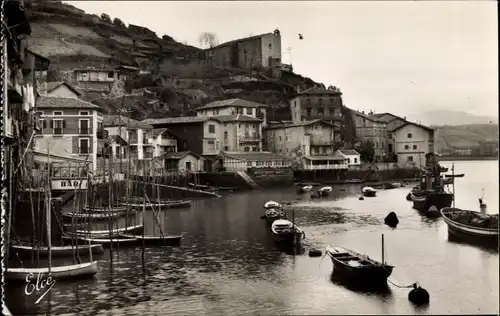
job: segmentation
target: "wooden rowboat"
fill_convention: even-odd
[[[127,208],[123,206],[115,206],[111,208],[111,209],[103,207],[95,208],[91,208],[85,207],[81,210],[84,212],[89,213],[105,213],[107,214],[117,212],[126,212],[127,210]]]
[[[192,201],[188,200],[180,200],[178,201],[168,201],[157,203],[148,203],[140,202],[122,203],[122,205],[130,207],[136,209],[142,209],[145,204],[146,210],[150,210],[152,206],[156,211],[158,208],[163,209],[179,208],[186,207],[190,207]]]
[[[175,245],[179,244],[183,236],[182,234],[180,235],[164,235],[163,237],[155,236],[147,236],[127,234],[120,234],[120,238],[121,237],[129,239],[136,239],[138,244],[141,245],[144,243],[144,245]]]
[[[449,234],[459,238],[474,241],[478,241],[498,243],[499,234],[498,227],[498,214],[492,215],[482,214],[478,212],[449,207],[445,207],[440,211],[443,218],[448,227]]]
[[[35,255],[39,254],[40,257],[48,257],[49,253],[48,247],[37,247],[18,245],[12,245],[11,250],[16,252],[22,258],[29,258],[32,254]],[[73,252],[77,250],[72,246],[52,246],[50,250],[52,257],[68,257],[73,256]],[[89,255],[89,250],[91,250],[93,255],[101,254],[104,252],[102,244],[95,244],[93,245],[82,245],[78,247],[78,254],[81,256],[85,256]]]
[[[63,213],[61,214],[64,219],[68,219],[71,220],[72,218],[79,219],[103,220],[115,219],[123,216],[126,215],[126,211],[117,211],[119,212],[113,211],[115,212],[101,213]]]
[[[129,232],[129,233],[142,231],[143,227],[143,225],[137,225],[133,226],[130,226],[122,228],[112,229],[111,232],[108,230],[97,230],[93,231],[83,230],[76,230],[75,233],[78,237],[99,238],[114,238],[118,237],[120,233],[125,233]]]
[[[111,238],[113,239],[105,238],[91,238],[79,237],[73,238],[70,236],[63,236],[62,238],[65,243],[70,243],[75,240],[80,244],[101,244],[103,247],[108,248],[112,245],[119,245],[120,247],[125,246],[132,245],[136,245],[138,241],[134,238]]]
[[[95,275],[97,272],[97,261],[85,263],[55,267],[50,268],[50,275],[52,279],[63,279],[83,277],[89,277]],[[49,268],[7,268],[4,273],[5,280],[10,280],[21,281],[25,282],[27,278],[30,274],[36,277],[38,275],[49,275]]]
[[[368,187],[362,187],[362,192],[363,196],[368,197],[375,197],[377,192],[374,188],[366,186]]]

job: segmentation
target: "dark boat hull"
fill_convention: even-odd
[[[353,267],[331,258],[334,266],[334,273],[342,275],[344,277],[356,282],[371,283],[381,283],[386,282],[388,277],[392,274],[393,267],[388,265],[382,265],[362,267]]]
[[[439,210],[445,207],[450,207],[452,203],[453,199],[453,195],[449,193],[432,193],[422,197],[412,197],[413,204],[413,208],[419,211],[423,212],[427,212],[431,206],[435,206]]]
[[[152,245],[163,246],[179,245],[183,236],[181,235],[166,235],[162,237],[145,236],[139,235],[124,234],[120,234],[121,237],[130,239],[133,238],[137,239],[137,244],[139,245],[143,245],[143,244],[147,246]]]
[[[484,228],[467,225],[460,223],[449,218],[449,209],[441,209],[441,213],[446,224],[448,228],[448,234],[454,238],[459,240],[468,241],[475,243],[479,243],[490,246],[494,245],[498,245],[499,239],[498,228]]]
[[[274,233],[273,231],[273,237],[275,242],[281,244],[292,245],[300,243],[300,242],[303,237],[303,233],[301,232],[291,233]]]
[[[38,254],[41,257],[49,257],[49,251],[47,247],[40,247],[40,249],[34,248],[30,246],[21,246],[13,245],[11,247],[11,251],[17,252],[20,258],[29,258],[33,255],[35,258]],[[72,257],[75,250],[76,253],[76,248],[69,246],[57,246],[51,248],[51,257]],[[102,245],[98,244],[94,244],[90,246],[88,245],[81,245],[78,249],[78,254],[81,256],[85,256],[89,255],[89,250],[91,250],[93,255],[102,254],[104,251]]]
[[[376,195],[376,191],[364,191],[363,194],[363,196],[368,197],[375,197]]]

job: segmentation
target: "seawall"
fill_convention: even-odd
[[[498,160],[498,157],[488,156],[439,156],[437,157],[438,161],[481,161]]]

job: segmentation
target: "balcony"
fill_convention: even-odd
[[[203,155],[215,155],[219,153],[219,143],[217,140],[211,139],[204,139],[203,142]]]
[[[8,87],[8,94],[9,102],[23,102],[22,82],[22,78],[21,71],[18,69],[12,70],[8,67],[6,70],[7,83]]]
[[[53,135],[61,135],[61,137],[64,133],[64,129],[62,128],[53,128]]]
[[[259,133],[246,133],[246,134],[240,137],[239,140],[241,142],[259,142],[261,141],[261,137]]]
[[[305,165],[304,168],[306,170],[337,170],[348,169],[348,165],[346,164],[323,164],[319,165]]]
[[[159,145],[162,146],[174,147],[177,146],[177,140],[173,139],[162,139]]]

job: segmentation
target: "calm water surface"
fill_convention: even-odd
[[[297,196],[293,188],[260,192],[239,193],[217,199],[195,201],[191,209],[164,211],[159,218],[164,233],[184,233],[183,246],[176,248],[146,248],[143,261],[141,248],[113,251],[111,264],[109,251],[99,258],[99,271],[93,279],[69,282],[58,281],[46,297],[35,306],[35,297],[24,295],[24,286],[8,287],[8,303],[14,314],[149,315],[245,315],[302,314],[437,314],[498,313],[499,281],[499,260],[497,252],[471,245],[448,241],[446,226],[441,219],[427,219],[411,208],[411,203],[404,200],[409,188],[380,191],[377,197],[358,201],[360,186],[334,186],[335,194],[330,200],[312,201]],[[430,292],[431,302],[427,308],[417,309],[407,300],[408,290],[391,286],[383,293],[368,293],[353,289],[332,280],[332,262],[327,258],[309,258],[306,251],[313,247],[322,249],[329,244],[344,246],[381,259],[381,233],[385,234],[386,260],[396,266],[390,280],[406,285],[417,281]],[[489,213],[498,213],[498,161],[483,162],[455,162],[456,173],[466,173],[465,177],[456,181],[456,207],[475,209],[483,187]],[[284,202],[291,200],[297,224],[305,229],[304,253],[295,255],[280,251],[274,244],[262,220],[263,204],[270,199]],[[395,211],[400,219],[399,227],[393,230],[383,225],[383,219],[389,211]],[[146,234],[160,234],[150,212],[145,215]]]

